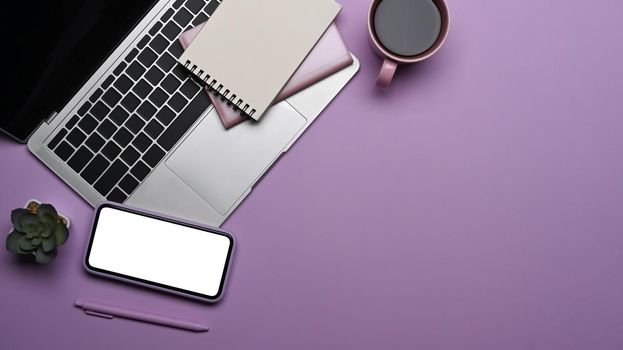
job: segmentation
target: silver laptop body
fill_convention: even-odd
[[[252,190],[254,185],[278,158],[288,150],[358,70],[359,64],[355,58],[353,65],[272,107],[260,122],[246,122],[226,131],[212,105],[186,123],[179,139],[163,141],[164,135],[175,134],[170,130],[174,124],[181,124],[180,115],[189,108],[197,108],[204,90],[196,88],[194,93],[186,91],[188,99],[178,98],[180,112],[175,111],[175,119],[169,122],[146,123],[145,128],[153,124],[157,133],[162,128],[160,137],[150,137],[145,129],[139,132],[147,135],[146,143],[151,145],[142,150],[132,146],[132,152],[125,152],[127,146],[116,144],[117,134],[106,137],[100,134],[100,127],[79,137],[72,136],[73,151],[61,150],[68,143],[58,135],[70,133],[76,127],[74,117],[86,105],[95,106],[103,97],[93,99],[94,94],[120,65],[129,66],[138,58],[127,59],[156,25],[164,29],[176,17],[170,15],[171,9],[177,11],[185,9],[185,3],[177,0],[177,9],[173,8],[174,1],[159,1],[61,111],[47,119],[28,140],[28,148],[41,161],[93,206],[105,200],[114,200],[145,209],[219,227]],[[124,158],[107,159],[96,152],[90,152],[85,142],[92,143],[91,136],[104,139],[108,148],[121,154]],[[76,165],[79,151],[96,157],[105,165],[95,166],[96,160],[92,160],[85,165]],[[178,25],[180,32],[191,27],[192,19],[187,25]],[[131,161],[126,161],[126,154],[138,152],[139,161],[135,161],[136,156],[127,156]],[[134,172],[139,162],[149,165]],[[122,92],[117,109],[124,111],[119,105],[125,100]],[[156,52],[156,63],[163,54]],[[113,171],[113,165],[118,165],[118,170]],[[193,79],[181,80],[182,84]],[[159,86],[150,84],[152,89]],[[127,168],[126,173],[119,173]]]

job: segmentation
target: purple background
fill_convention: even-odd
[[[344,7],[337,24],[362,66],[357,76],[223,226],[235,234],[239,244],[224,301],[212,306],[88,276],[80,265],[92,209],[28,153],[25,147],[1,138],[0,231],[9,231],[9,211],[32,197],[51,202],[74,220],[69,241],[52,265],[44,267],[19,264],[8,252],[0,249],[0,349],[65,348],[110,348],[309,349],[623,349],[623,144],[623,52],[620,19],[623,8],[621,1],[607,0],[594,5],[587,2],[526,0],[522,1],[449,1],[453,21],[447,44],[430,62],[401,68],[391,89],[382,93],[373,86],[380,60],[369,50],[366,34],[367,0],[341,0]],[[133,322],[88,317],[71,305],[77,295],[205,321],[212,327],[210,333],[196,334]]]

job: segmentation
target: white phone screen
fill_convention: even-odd
[[[169,222],[164,219],[122,208],[104,206],[100,208],[93,231],[86,262],[88,268],[100,273],[110,273],[114,276],[154,285],[161,288],[169,288],[183,293],[188,292],[210,299],[219,296],[222,289],[233,242],[230,236],[190,224]]]

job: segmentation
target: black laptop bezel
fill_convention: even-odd
[[[84,79],[82,79],[71,87],[67,89],[68,91],[65,98],[61,102],[45,106],[51,111],[45,115],[40,115],[37,117],[32,117],[38,120],[38,122],[33,123],[33,128],[26,128],[26,137],[22,138],[6,128],[0,125],[0,134],[4,134],[13,140],[22,144],[26,144],[30,138],[41,125],[51,116],[59,112],[74,98],[76,94],[93,76],[102,65],[119,46],[132,32],[136,27],[151,11],[160,0],[150,0],[150,4],[148,4],[142,14],[135,19],[129,26],[128,30],[117,38],[109,50],[103,54],[86,74]],[[55,87],[54,84],[51,89]]]

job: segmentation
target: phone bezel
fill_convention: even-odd
[[[228,277],[235,241],[231,234],[223,230],[212,227],[174,218],[125,205],[109,202],[104,202],[96,207],[95,212],[90,231],[90,235],[83,261],[85,269],[90,273],[100,276],[122,281],[187,297],[207,302],[216,302],[222,298],[223,290]],[[105,208],[110,208],[134,214],[188,227],[227,237],[230,243],[217,295],[212,296],[180,288],[111,271],[92,266],[89,262],[90,253],[94,239],[101,210]]]

